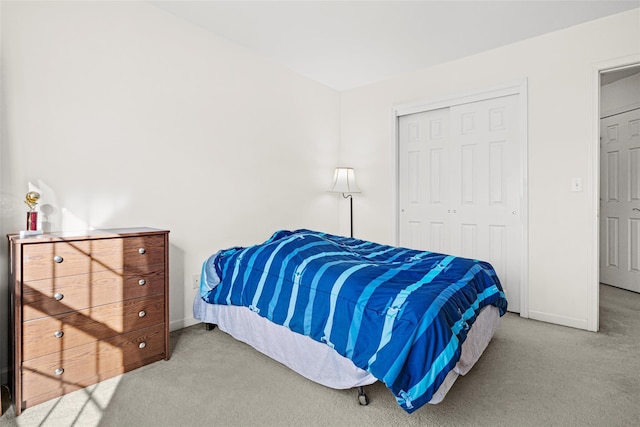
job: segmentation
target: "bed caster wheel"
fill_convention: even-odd
[[[365,394],[359,394],[358,397],[359,404],[362,406],[367,406],[369,403],[369,399],[367,395]]]
[[[363,388],[361,386],[358,391],[358,400],[360,405],[363,406],[367,406],[369,403],[369,399],[367,394],[365,393]]]

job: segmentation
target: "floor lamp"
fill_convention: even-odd
[[[353,168],[345,167],[337,167],[334,172],[333,181],[329,191],[333,192],[342,193],[344,198],[349,198],[350,202],[350,237],[353,237],[353,202],[352,193],[360,193],[361,191],[357,185]]]

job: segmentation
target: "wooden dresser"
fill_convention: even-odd
[[[13,397],[16,415],[26,408],[161,359],[169,360],[168,247],[168,231],[145,228],[96,230],[79,234],[58,233],[22,238],[18,235],[9,235],[12,321],[13,325]]]

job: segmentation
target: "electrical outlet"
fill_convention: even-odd
[[[193,289],[198,289],[200,285],[200,281],[201,279],[200,274],[194,274],[192,277],[192,281]]]

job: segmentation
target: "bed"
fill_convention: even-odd
[[[411,413],[427,403],[438,403],[443,399],[458,376],[466,374],[476,362],[492,338],[507,307],[507,301],[495,271],[488,262],[442,254],[383,245],[372,242],[303,229],[293,231],[279,230],[263,243],[247,247],[235,247],[213,254],[203,264],[200,287],[193,304],[194,318],[212,324],[313,381],[337,389],[360,388],[359,398],[366,397],[361,388],[377,381],[384,382],[404,410]]]

